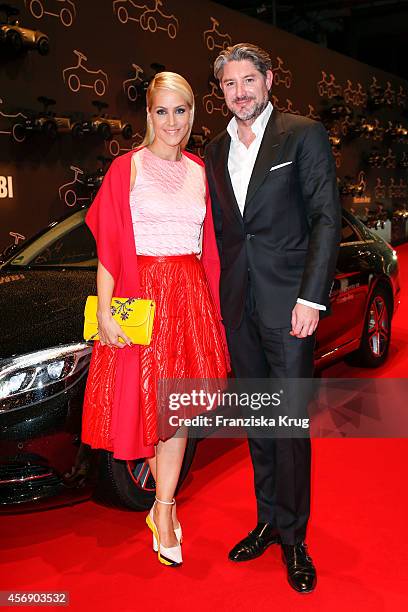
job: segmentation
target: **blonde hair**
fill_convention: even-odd
[[[191,87],[184,77],[176,73],[167,71],[163,71],[155,75],[148,87],[146,94],[146,104],[148,111],[152,106],[155,93],[159,90],[166,90],[180,94],[184,99],[190,110],[190,129],[181,143],[181,147],[183,150],[186,146],[190,137],[194,119],[195,106],[194,95]],[[149,145],[153,142],[155,135],[152,122],[147,118],[145,136],[141,146]]]

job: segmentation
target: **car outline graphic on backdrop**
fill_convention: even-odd
[[[118,139],[113,138],[105,141],[105,146],[112,157],[116,157],[120,154],[128,152],[136,149],[140,147],[144,137],[140,133],[136,132],[136,133],[132,134],[132,142],[130,147],[125,147],[121,146],[121,144]]]
[[[135,103],[139,95],[137,83],[142,84],[143,80],[140,75],[144,73],[144,71],[138,64],[132,63],[132,67],[135,71],[134,76],[123,81],[122,85],[124,92],[129,100]]]
[[[134,21],[138,23],[143,30],[154,33],[158,30],[163,30],[168,34],[169,38],[174,39],[177,35],[179,27],[179,21],[175,15],[166,15],[159,7],[163,6],[162,0],[155,0],[155,5],[153,9],[145,5],[140,5],[132,0],[114,0],[113,5],[113,10],[120,22],[125,25],[128,21]],[[138,17],[131,16],[128,9],[129,4],[134,9],[138,9],[142,11]],[[159,21],[156,15],[159,15],[166,22],[171,22],[164,26],[159,24]]]
[[[202,97],[202,102],[205,109],[208,114],[213,114],[214,111],[220,111],[225,118],[228,114],[228,108],[225,102],[225,98],[217,93],[218,85],[214,82],[210,80],[211,92]]]
[[[190,150],[200,157],[200,158],[204,159],[205,150],[206,146],[210,140],[211,130],[205,126],[201,126],[201,133],[196,132],[192,132],[186,148]]]
[[[77,93],[82,88],[86,88],[93,89],[98,96],[102,96],[105,94],[109,81],[107,73],[102,70],[103,69],[93,70],[89,69],[81,63],[88,60],[88,58],[85,54],[78,50],[74,49],[73,52],[78,58],[76,65],[65,68],[62,72],[63,78],[64,81],[72,92]],[[94,78],[93,83],[91,84],[86,84],[82,83],[80,78],[76,72],[77,70],[81,70],[90,75],[96,75],[100,78]]]
[[[11,135],[16,142],[20,143],[24,141],[26,136],[22,132],[19,137],[19,128],[21,127],[21,123],[13,123],[11,130],[0,130],[0,134]],[[24,120],[27,119],[27,115],[21,112],[13,113],[6,113],[0,110],[0,116],[11,120],[15,119],[20,118]],[[0,104],[3,104],[3,100],[4,99],[0,98]]]
[[[232,40],[231,36],[227,33],[222,33],[217,29],[220,24],[220,22],[215,18],[210,15],[210,19],[213,25],[211,29],[208,29],[203,32],[203,36],[205,44],[210,51],[214,50],[214,48],[225,49],[232,44]],[[220,44],[216,44],[215,33],[220,40]]]
[[[70,168],[74,173],[74,178],[70,181],[60,186],[58,190],[59,198],[61,200],[63,200],[68,207],[72,207],[79,203],[84,203],[90,200],[90,197],[79,197],[75,189],[72,189],[71,186],[76,184],[85,185],[84,180],[81,180],[80,176],[85,176],[85,171],[76,166],[72,165],[71,164]]]
[[[277,60],[278,64],[276,66],[272,66],[271,71],[272,69],[273,75],[273,81],[275,85],[284,84],[285,88],[290,88],[292,84],[292,78],[293,80],[292,72],[288,69],[283,69],[284,61],[281,57],[277,56]]]
[[[327,96],[329,99],[337,96],[341,96],[343,90],[341,85],[335,83],[335,76],[331,72],[327,81],[327,73],[322,70],[321,72],[322,76],[321,80],[317,82],[318,95],[322,97]]]
[[[25,0],[25,6],[34,18],[41,19],[44,15],[58,17],[61,23],[66,27],[72,26],[73,22],[77,15],[76,7],[72,0],[55,0],[53,1],[62,7],[56,12],[54,12],[47,10],[50,0]]]
[[[347,104],[351,104],[357,106],[363,106],[367,103],[368,95],[364,90],[362,85],[359,81],[357,84],[357,89],[353,89],[351,80],[347,78],[346,82],[346,86],[343,91],[343,95],[344,99]]]

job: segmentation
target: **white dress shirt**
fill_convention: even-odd
[[[243,215],[245,203],[248,187],[255,163],[263,137],[266,126],[270,118],[273,108],[272,104],[269,102],[265,109],[256,119],[250,128],[256,137],[248,147],[239,139],[237,122],[234,116],[230,121],[226,129],[231,137],[231,141],[228,159],[228,168],[234,193],[241,215]],[[326,306],[298,298],[296,302],[321,310],[326,310]]]

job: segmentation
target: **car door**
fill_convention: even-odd
[[[332,315],[322,319],[319,325],[317,337],[316,352],[317,359],[348,345],[356,344],[355,348],[357,348],[364,320],[370,275],[372,274],[371,253],[369,246],[370,240],[364,239],[351,215],[343,215],[341,241],[335,276],[330,296]]]

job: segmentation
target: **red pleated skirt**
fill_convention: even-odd
[[[193,254],[168,256],[138,256],[139,273],[142,296],[156,301],[156,308],[151,345],[140,347],[140,407],[143,415],[144,439],[145,444],[157,444],[159,439],[166,439],[175,432],[168,424],[168,412],[161,410],[161,418],[159,418],[158,394],[160,381],[167,380],[179,381],[183,379],[218,380],[225,380],[227,376],[227,367],[221,325],[215,304],[212,298],[201,261]]]

